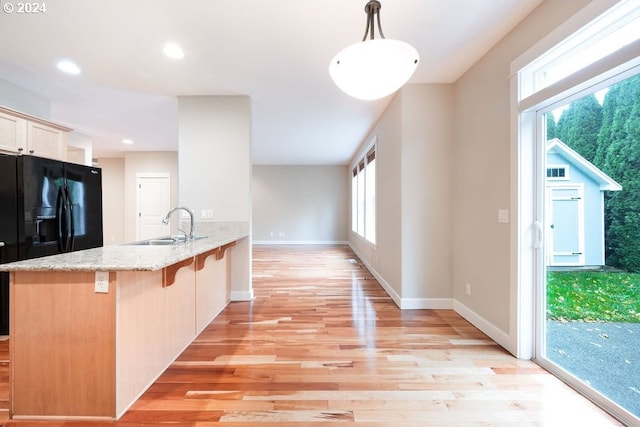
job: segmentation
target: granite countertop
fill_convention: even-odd
[[[213,249],[220,247],[248,236],[246,232],[229,231],[222,233],[218,233],[214,236],[190,242],[164,246],[153,246],[124,244],[91,249],[27,260],[4,264],[0,264],[0,271],[156,271]]]

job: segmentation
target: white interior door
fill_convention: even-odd
[[[136,239],[142,240],[170,235],[170,225],[163,224],[162,220],[170,209],[171,197],[170,174],[138,174],[136,182],[137,202],[137,216]]]

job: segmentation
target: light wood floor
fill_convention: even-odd
[[[255,301],[231,303],[206,329],[114,426],[160,425],[167,423],[183,426],[394,426],[600,426],[621,425],[532,362],[517,360],[451,310],[399,310],[348,247],[258,247],[253,252]],[[7,362],[0,363],[0,405],[8,407]],[[45,425],[98,425],[85,422],[65,423],[58,422]],[[6,357],[6,343],[0,343],[0,357]],[[8,425],[27,425],[23,421]]]

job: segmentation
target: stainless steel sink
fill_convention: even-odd
[[[129,243],[129,245],[150,246],[154,246],[159,245],[157,246],[172,245],[177,244],[178,242],[172,239],[151,239],[149,240],[141,241],[137,242]]]
[[[177,236],[173,237],[164,237],[151,239],[129,243],[128,245],[145,246],[166,246],[184,244],[186,241],[184,236]],[[208,236],[195,236],[191,241],[201,240]]]

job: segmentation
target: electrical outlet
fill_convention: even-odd
[[[471,284],[467,283],[466,284],[466,293],[469,297],[471,294]]]
[[[105,272],[97,271],[95,274],[95,293],[109,293],[109,272]]]

